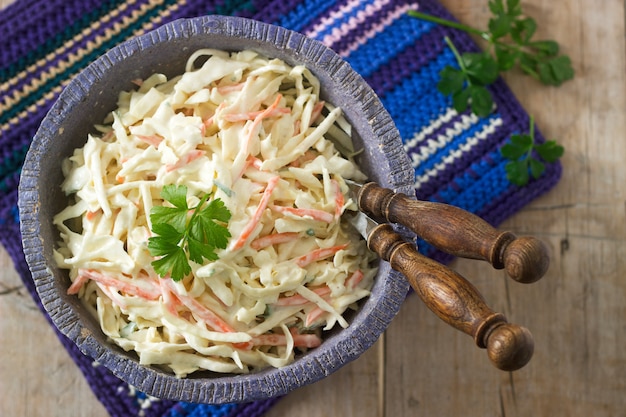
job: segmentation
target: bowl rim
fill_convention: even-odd
[[[119,378],[147,394],[162,399],[216,404],[252,401],[280,396],[294,389],[320,380],[357,358],[377,340],[398,312],[409,288],[409,283],[385,263],[381,263],[376,283],[381,289],[364,303],[350,325],[289,365],[281,368],[269,368],[249,374],[178,379],[173,374],[141,365],[129,355],[103,344],[85,324],[73,305],[67,302],[58,279],[50,265],[51,259],[45,255],[46,242],[40,233],[46,218],[42,218],[41,207],[46,205],[46,187],[41,187],[42,160],[54,145],[55,138],[63,134],[63,121],[90,93],[90,87],[112,73],[129,56],[143,53],[164,43],[202,37],[220,36],[241,39],[255,49],[268,44],[306,66],[318,77],[322,74],[337,83],[352,97],[361,98],[354,103],[362,108],[364,129],[371,129],[378,143],[371,146],[373,157],[384,157],[390,165],[389,176],[378,181],[383,185],[412,196],[413,172],[395,125],[376,94],[345,60],[321,43],[304,35],[278,26],[240,17],[208,15],[194,18],[179,19],[117,45],[98,58],[71,80],[59,96],[42,122],[28,151],[20,178],[18,203],[23,247],[27,262],[43,306],[59,331],[73,341],[82,353],[92,357],[98,364],[103,365]]]

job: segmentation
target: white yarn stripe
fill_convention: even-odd
[[[361,4],[361,0],[350,0],[349,2],[343,5],[337,10],[332,11],[329,16],[323,17],[320,22],[315,25],[312,29],[306,32],[306,35],[310,37],[315,38],[325,29],[330,26],[335,22],[351,11],[357,6]]]
[[[416,3],[411,5],[403,5],[397,8],[384,19],[377,24],[372,25],[371,29],[367,31],[364,35],[358,38],[344,49],[338,52],[339,55],[346,56],[357,49],[362,45],[382,31],[394,21],[404,15],[410,10],[417,10],[418,6]],[[356,19],[351,19],[348,24],[349,28],[345,33],[356,28],[367,16],[360,17]]]
[[[358,11],[355,16],[349,18],[348,21],[343,23],[338,27],[333,28],[330,34],[325,35],[322,41],[325,45],[330,46],[342,39],[348,33],[356,28],[366,20],[380,10],[389,3],[389,0],[382,0],[367,5],[364,10]],[[359,3],[355,2],[349,2],[344,8],[340,9],[341,14],[337,13],[334,14],[334,20],[337,20],[352,10]]]
[[[437,120],[429,125],[417,134],[410,140],[405,143],[404,147],[407,152],[410,152],[414,168],[419,165],[419,163],[429,158],[439,150],[446,146],[460,134],[479,122],[479,118],[473,114],[469,115],[465,114],[461,115],[461,120],[454,123],[452,127],[447,128],[444,133],[440,133],[436,138],[428,136],[437,128],[450,121],[454,115],[459,115],[452,108]]]
[[[497,128],[501,126],[503,122],[501,118],[494,119],[479,132],[474,136],[469,138],[457,148],[452,150],[443,158],[442,162],[435,164],[435,166],[422,175],[416,176],[415,187],[419,188],[431,179],[437,176],[441,172],[445,170],[447,166],[451,165],[464,154],[468,152],[481,141],[486,139],[491,134],[495,132]],[[415,168],[418,165],[414,164]]]
[[[441,127],[444,123],[448,123],[452,118],[459,114],[450,106],[444,114],[440,115],[438,119],[432,121],[420,131],[415,133],[413,137],[406,142],[406,147],[414,147],[430,136],[435,130]],[[472,112],[472,116],[474,116]]]

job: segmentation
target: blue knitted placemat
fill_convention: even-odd
[[[40,304],[22,252],[18,225],[17,188],[21,166],[31,140],[46,112],[69,79],[106,50],[128,38],[178,18],[212,14],[228,14],[249,17],[298,31],[321,41],[344,57],[376,91],[397,125],[415,169],[415,190],[418,198],[449,203],[475,213],[495,226],[556,184],[562,168],[558,163],[548,165],[544,176],[521,188],[510,184],[505,177],[504,164],[499,149],[510,136],[527,130],[530,119],[501,79],[491,88],[497,107],[494,113],[482,119],[466,113],[458,114],[451,107],[451,100],[437,92],[436,85],[439,71],[446,65],[455,65],[454,56],[443,40],[447,34],[461,51],[475,50],[476,46],[466,34],[408,17],[406,11],[416,9],[445,18],[452,17],[436,0],[407,1],[402,0],[37,0],[21,0],[0,12],[0,162],[0,240],[12,258],[16,269],[35,301]],[[279,398],[245,404],[211,405],[184,403],[147,398],[80,353],[71,341],[59,334],[59,338],[85,376],[93,391],[112,416],[126,417],[136,415],[150,417],[173,416],[259,416],[272,407]],[[452,257],[420,243],[421,252],[446,264]],[[544,141],[538,131],[538,141]]]

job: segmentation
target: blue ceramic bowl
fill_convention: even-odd
[[[188,56],[199,48],[213,48],[231,51],[253,49],[266,56],[279,58],[292,65],[303,64],[319,78],[322,86],[322,99],[341,107],[352,126],[355,146],[364,149],[358,162],[370,179],[386,187],[410,194],[413,177],[412,169],[392,120],[373,91],[357,73],[335,53],[320,43],[283,28],[241,18],[217,16],[207,16],[176,21],[115,47],[97,60],[70,82],[41,124],[26,158],[19,188],[19,204],[24,252],[43,304],[57,328],[75,343],[80,350],[111,370],[115,375],[147,394],[160,398],[205,403],[243,402],[274,397],[323,378],[358,357],[376,341],[397,313],[408,290],[408,283],[385,263],[381,264],[371,295],[350,319],[350,327],[329,332],[321,346],[301,355],[290,365],[279,369],[271,368],[245,375],[195,373],[182,380],[160,369],[140,365],[134,353],[124,351],[108,341],[96,321],[75,297],[65,294],[70,283],[67,271],[57,268],[52,253],[59,234],[50,219],[66,205],[66,198],[59,187],[63,179],[60,162],[85,143],[88,133],[115,107],[119,91],[133,88],[131,80],[145,78],[156,71],[172,76],[182,73]]]

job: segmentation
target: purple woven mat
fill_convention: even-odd
[[[465,34],[408,17],[406,11],[417,8],[419,3],[402,0],[216,0],[158,1],[138,0],[22,0],[0,12],[0,145],[0,240],[10,255],[17,271],[36,302],[40,305],[21,248],[16,202],[20,168],[37,127],[66,81],[109,48],[138,33],[142,33],[177,18],[213,14],[240,15],[283,26],[320,40],[343,56],[367,81],[379,95],[395,122],[405,143],[406,150],[415,163],[415,188],[417,198],[453,204],[477,214],[495,226],[553,187],[560,177],[561,168],[558,163],[549,165],[543,177],[520,189],[507,182],[499,149],[512,134],[526,131],[529,117],[501,79],[491,88],[498,108],[493,114],[483,119],[451,110],[451,101],[436,91],[438,72],[446,65],[455,65],[453,56],[442,38],[448,35],[461,51],[475,50],[476,46]],[[218,406],[167,401],[147,398],[83,356],[71,342],[59,333],[59,339],[83,373],[95,394],[112,416],[260,416],[275,404],[278,398],[250,403]],[[447,18],[452,16],[435,0],[421,0],[418,6],[421,11]],[[421,250],[428,256],[445,263],[452,258],[422,243]]]

